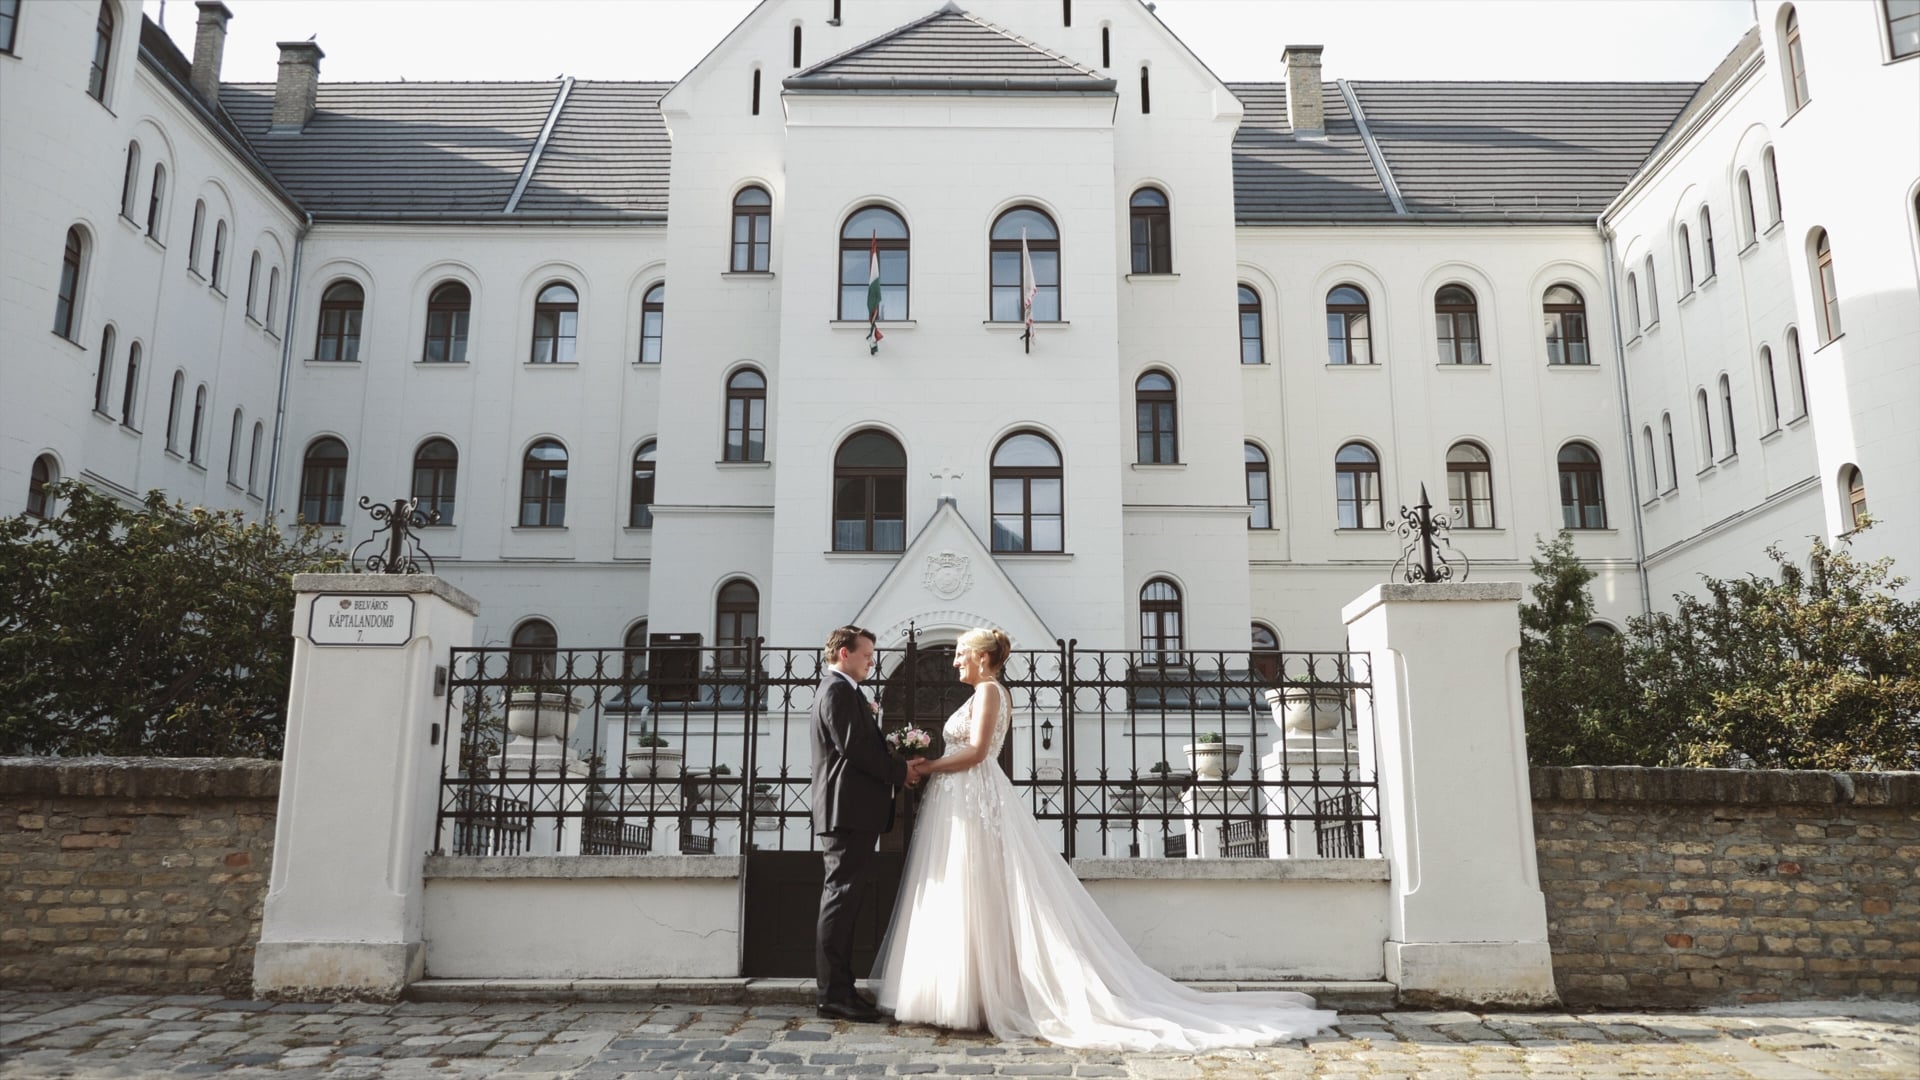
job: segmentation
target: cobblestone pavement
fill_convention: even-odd
[[[1417,1077],[1745,1077],[1773,1080],[1920,1076],[1920,1005],[1853,1001],[1749,1006],[1694,1012],[1564,1014],[1538,1013],[1398,1012],[1345,1014],[1336,1036],[1269,1048],[1194,1056],[1084,1052],[914,1026],[848,1025],[816,1020],[809,1009],[787,1006],[648,1005],[643,1003],[312,1005],[224,1000],[215,996],[100,996],[0,991],[0,1077],[127,1077],[218,1074],[234,1077],[597,1079],[657,1075],[987,1076],[1196,1078]]]

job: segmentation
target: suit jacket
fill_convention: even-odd
[[[890,755],[878,725],[860,692],[835,670],[827,671],[811,707],[813,755],[812,809],[815,832],[821,835],[842,831],[888,832],[892,827],[894,812],[893,788],[906,783],[906,763]]]

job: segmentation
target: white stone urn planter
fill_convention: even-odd
[[[636,777],[651,777],[655,779],[667,779],[678,778],[682,772],[683,754],[681,750],[667,746],[653,747],[643,745],[636,741],[627,752],[628,775]]]
[[[1237,771],[1244,749],[1243,745],[1218,742],[1189,744],[1183,747],[1196,777],[1202,780],[1219,780],[1231,777]]]
[[[1329,686],[1295,685],[1282,689],[1270,689],[1263,691],[1275,721],[1284,736],[1316,735],[1337,730],[1343,725],[1346,690]]]
[[[701,805],[708,810],[738,808],[733,802],[730,794],[738,785],[729,774],[707,773],[694,782],[695,794]]]
[[[515,735],[527,739],[558,738],[564,736],[573,725],[573,719],[580,711],[580,707],[568,693],[562,691],[521,689],[509,689],[506,710],[507,728]]]
[[[1110,803],[1114,812],[1127,815],[1137,814],[1141,810],[1144,800],[1144,793],[1136,787],[1130,785],[1114,789],[1110,796]]]

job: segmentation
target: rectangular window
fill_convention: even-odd
[[[1920,55],[1920,0],[1882,0],[1884,17],[1887,25],[1892,58],[1899,59]],[[10,37],[4,29],[0,29],[0,41],[10,42]]]
[[[0,52],[13,53],[18,16],[19,0],[0,0]]]

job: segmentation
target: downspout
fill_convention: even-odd
[[[288,299],[275,420],[270,456],[270,465],[263,514],[263,522],[271,522],[274,518],[280,474],[280,463],[289,390],[291,360],[297,320],[297,302],[305,238],[314,225],[312,211],[304,211],[305,221],[296,237],[287,295]]]
[[[1630,400],[1615,260],[1614,234],[1606,224],[1604,211],[1595,218],[1595,227],[1603,242],[1610,321],[1612,327],[1618,389],[1630,495],[1636,570],[1639,582],[1643,617],[1651,614],[1650,584],[1646,564],[1646,548],[1642,516],[1643,499],[1640,495],[1636,445],[1631,423]],[[1657,456],[1654,463],[1657,484]]]

